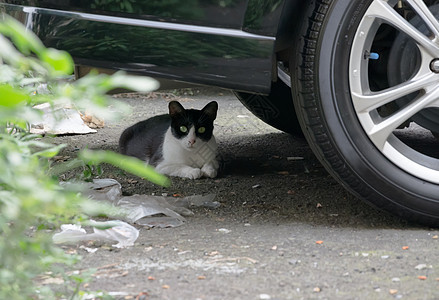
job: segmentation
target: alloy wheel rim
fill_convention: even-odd
[[[404,171],[423,180],[439,184],[439,156],[421,152],[417,149],[403,141],[399,135],[400,128],[421,111],[439,108],[439,22],[431,11],[422,0],[407,0],[403,2],[396,0],[373,0],[363,17],[355,34],[350,55],[349,70],[350,90],[354,109],[364,131],[371,141],[384,156]],[[370,78],[370,59],[376,59],[380,54],[371,52],[378,32],[383,24],[392,27],[393,31],[403,34],[410,38],[417,46],[420,63],[411,76],[406,81],[377,90],[371,87]],[[428,34],[422,32],[401,15],[400,9],[402,4],[406,5],[414,15],[421,19],[424,27],[428,28]],[[419,134],[425,134],[425,130],[414,124],[404,131]],[[409,95],[415,95],[403,105],[392,105]],[[385,115],[381,113],[384,107],[393,107],[391,112]],[[439,147],[434,151],[439,152]]]

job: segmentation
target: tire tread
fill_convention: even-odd
[[[302,122],[306,125],[306,135],[314,141],[311,144],[315,153],[326,168],[341,184],[347,188],[357,196],[377,205],[370,199],[373,192],[366,184],[359,180],[355,173],[351,169],[344,161],[337,151],[337,147],[331,139],[324,125],[325,121],[321,114],[321,109],[316,98],[315,73],[315,58],[317,51],[318,40],[320,35],[325,17],[328,13],[331,0],[320,0],[315,3],[314,9],[308,20],[308,29],[302,39],[303,43],[298,63],[300,71],[298,77],[298,86],[300,106],[304,113],[300,114],[299,118],[303,118]]]

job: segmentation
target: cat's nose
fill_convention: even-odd
[[[190,139],[188,142],[189,146],[193,146],[195,144],[196,140],[194,139]]]

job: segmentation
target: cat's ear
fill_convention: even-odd
[[[179,102],[175,101],[171,101],[169,104],[169,115],[172,117],[178,114],[180,114],[184,112],[185,110],[184,108]]]
[[[215,101],[211,101],[213,102],[208,103],[202,110],[201,112],[209,117],[212,121],[216,119],[218,107],[218,103]]]

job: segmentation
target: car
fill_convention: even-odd
[[[439,4],[433,0],[197,0],[170,0],[154,1],[110,0],[77,1],[53,0],[0,0],[0,11],[15,17],[36,33],[46,46],[69,51],[74,58],[79,75],[85,67],[125,71],[183,83],[209,85],[233,90],[244,105],[264,121],[284,131],[305,137],[315,154],[330,173],[346,188],[359,198],[381,209],[411,221],[430,226],[439,226]]]

